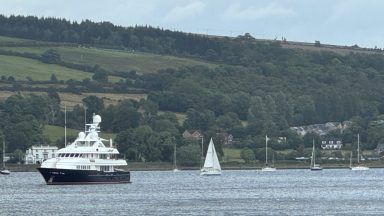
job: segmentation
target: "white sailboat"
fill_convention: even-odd
[[[315,144],[313,139],[313,146],[311,159],[310,170],[313,171],[321,171],[322,169],[322,167],[318,164],[316,164],[315,155]]]
[[[266,166],[262,168],[262,171],[266,172],[264,171],[269,172],[276,171],[276,168],[272,166],[273,167],[268,166],[268,150],[267,152],[268,146],[268,141],[269,139],[266,134],[266,140],[265,138],[266,144],[266,154],[265,156],[266,160],[265,162]]]
[[[357,166],[352,166],[352,151],[351,154],[350,165],[350,169],[356,171],[362,171],[369,170],[369,167],[364,166],[360,164],[360,155],[359,140],[359,133],[358,135],[358,140],[357,155],[358,155],[357,158]]]
[[[1,169],[0,174],[9,175],[10,173],[10,171],[6,169],[5,168],[5,143],[3,140],[3,148],[2,157],[3,155],[2,159],[2,163],[3,161],[2,166],[2,171]]]
[[[176,153],[176,142],[174,145],[174,150],[173,165],[173,172],[177,172],[180,170],[177,168]]]
[[[203,168],[202,167],[200,175],[221,175],[221,168],[217,155],[212,138],[211,138],[207,151],[207,152]]]

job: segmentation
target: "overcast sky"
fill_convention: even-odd
[[[94,21],[109,21],[115,24],[124,26],[145,25],[157,26],[173,30],[218,35],[236,36],[247,32],[257,38],[271,39],[284,37],[288,40],[295,41],[313,42],[318,39],[321,43],[343,45],[352,45],[356,44],[363,47],[375,47],[384,48],[384,1],[380,0],[241,0],[237,1],[233,0],[0,0],[0,13],[6,15],[28,15],[65,18],[74,21],[81,21],[87,19]]]

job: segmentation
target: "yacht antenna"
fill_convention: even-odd
[[[63,123],[65,123],[64,127],[65,139],[64,143],[65,141],[65,148],[67,144],[67,130],[66,125],[67,121],[66,116],[66,104],[65,106],[65,122]]]
[[[84,131],[86,134],[86,106],[84,106]]]

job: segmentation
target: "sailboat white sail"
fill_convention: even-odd
[[[322,170],[322,167],[318,164],[316,164],[315,153],[315,147],[314,138],[313,141],[313,146],[311,160],[310,170],[313,171],[318,171]]]
[[[266,152],[265,159],[266,157],[265,164],[266,165],[263,169],[262,167],[262,171],[268,171],[266,172],[276,171],[276,169],[277,168],[268,166],[268,143],[269,137],[268,139],[267,134],[265,139],[266,145]]]
[[[358,155],[357,158],[357,166],[354,166],[350,165],[350,169],[356,171],[362,171],[369,170],[369,167],[364,166],[360,164],[360,155],[359,140],[360,140],[359,137],[359,133],[358,135],[358,140],[357,155]],[[351,154],[352,156],[352,153]]]
[[[200,175],[221,175],[221,168],[217,155],[212,138],[211,138],[207,151],[207,152],[203,168],[202,167]]]
[[[5,143],[3,140],[3,146],[2,151],[3,149],[2,156],[2,171],[1,169],[0,174],[4,174],[6,175],[10,174],[10,171],[6,169],[5,168]]]

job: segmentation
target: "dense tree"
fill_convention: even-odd
[[[46,51],[41,55],[41,60],[45,63],[53,64],[60,63],[61,61],[61,57],[59,53],[58,54],[57,50],[50,49]]]
[[[240,155],[243,160],[247,163],[248,163],[255,160],[255,155],[253,151],[249,148],[246,148],[242,149],[242,150]]]
[[[177,156],[178,160],[181,165],[190,166],[195,166],[199,164],[201,155],[201,151],[199,145],[191,143],[192,144],[188,144],[184,145],[178,149]]]
[[[97,97],[97,96],[92,95],[86,97],[82,100],[87,111],[88,115],[87,121],[89,121],[92,119],[92,115],[95,114],[100,114],[104,109],[104,104],[103,99]]]
[[[102,69],[99,65],[95,65],[94,69],[93,67],[94,75],[92,77],[93,80],[103,83],[107,83],[108,81],[108,74],[106,70]]]

